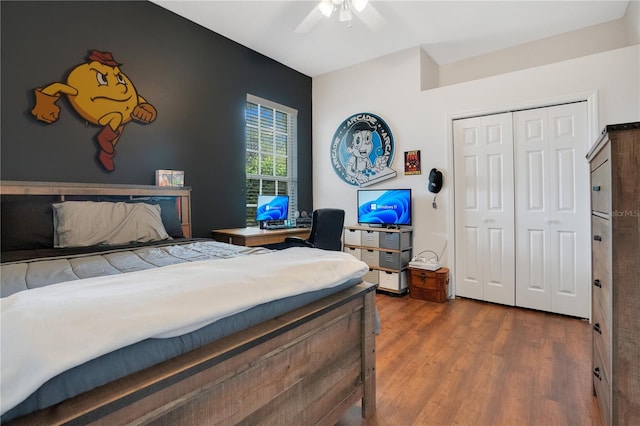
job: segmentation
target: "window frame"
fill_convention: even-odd
[[[278,184],[282,182],[286,185],[286,192],[277,191],[277,195],[289,195],[289,207],[288,218],[293,220],[298,210],[298,179],[297,156],[297,120],[298,110],[254,95],[247,94],[244,111],[245,117],[245,197],[246,215],[245,222],[246,226],[256,226],[255,213],[257,206],[257,195],[264,195],[265,182],[272,182],[274,188],[278,189]],[[265,154],[276,157],[285,158],[287,166],[287,176],[276,176],[276,159],[273,160],[274,168],[269,174],[262,173],[260,157]],[[273,109],[273,122],[271,126],[262,126],[261,108]],[[256,125],[248,122],[247,115],[249,104],[254,104],[258,106],[257,116],[258,122]],[[258,158],[259,173],[248,173],[247,169],[250,154],[255,154]],[[287,133],[278,130],[276,116],[279,112],[287,115]],[[250,202],[249,198],[250,184],[251,179],[259,182],[255,201]],[[277,152],[278,145],[277,138],[286,134],[286,154],[282,155]],[[249,149],[249,129],[257,131],[257,149]],[[263,132],[271,133],[271,147],[269,151],[263,149],[264,145]]]

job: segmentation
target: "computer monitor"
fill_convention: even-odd
[[[264,222],[288,219],[289,195],[258,195],[258,202],[256,212],[256,220],[260,223]]]
[[[396,189],[380,190],[364,189],[357,191],[358,215],[358,223],[371,226],[396,227],[403,225],[411,225],[412,220],[411,199],[411,189]]]

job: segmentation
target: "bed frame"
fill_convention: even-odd
[[[191,226],[191,187],[167,187],[148,185],[116,185],[58,182],[36,182],[10,181],[2,180],[0,184],[0,195],[51,195],[58,196],[60,201],[64,201],[66,196],[124,196],[132,199],[144,197],[179,197],[180,203],[180,219],[184,236],[188,238],[192,237]]]
[[[208,424],[311,424],[334,425],[350,407],[361,401],[362,417],[368,417],[375,411],[376,397],[375,368],[375,285],[362,283],[353,287],[180,356],[72,398],[54,406],[17,419],[8,424],[160,424],[183,425]],[[0,181],[1,194],[61,195],[75,195],[180,196],[182,205],[182,222],[185,235],[191,235],[190,220],[190,189],[150,186]]]

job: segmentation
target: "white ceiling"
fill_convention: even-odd
[[[520,0],[486,1],[426,1],[374,0],[370,2],[384,18],[387,24],[379,31],[371,31],[355,16],[351,28],[338,20],[336,12],[329,18],[323,18],[306,34],[294,33],[295,29],[316,5],[318,1],[296,0],[237,0],[233,1],[151,0],[155,3],[188,19],[311,77],[420,45],[435,61],[441,65],[617,19],[623,17],[629,2],[613,0],[526,1]]]

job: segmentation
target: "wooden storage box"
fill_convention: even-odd
[[[428,301],[442,303],[447,301],[448,297],[449,272],[448,268],[441,268],[436,271],[432,271],[409,267],[409,295],[411,297]]]

